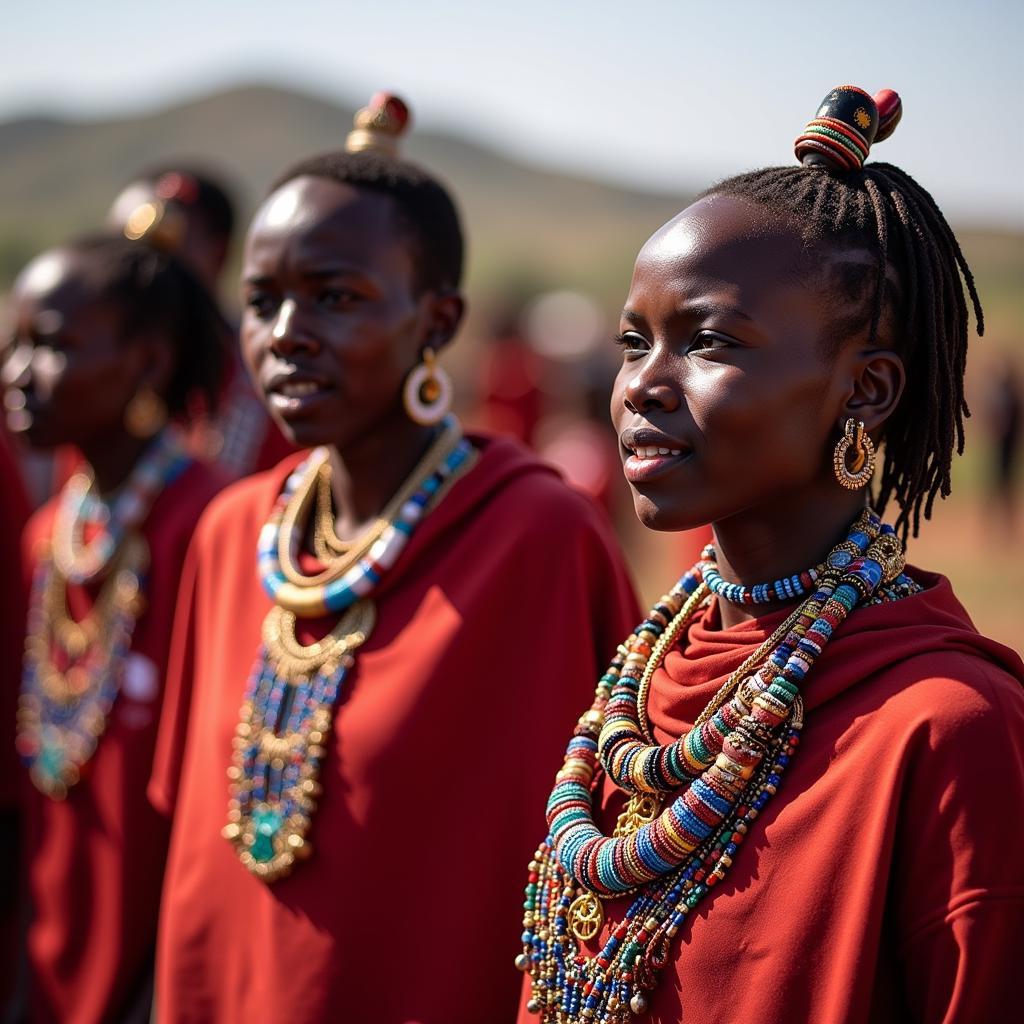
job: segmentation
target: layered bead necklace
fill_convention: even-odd
[[[296,860],[311,853],[308,834],[320,789],[319,776],[338,696],[353,665],[355,652],[368,638],[375,623],[375,607],[368,599],[383,576],[395,563],[422,518],[475,462],[476,450],[463,437],[457,420],[448,416],[434,442],[376,522],[355,541],[345,542],[335,536],[328,449],[318,448],[291,473],[259,537],[258,566],[264,588],[275,603],[263,622],[262,645],[248,684],[234,741],[229,777],[228,821],[221,833],[232,843],[243,866],[268,883],[289,873]],[[331,613],[341,616],[331,633],[313,644],[302,644],[296,636],[296,618],[322,616]],[[313,549],[325,566],[321,573],[306,577],[298,567],[298,556],[312,516]]]
[[[137,620],[144,609],[144,586],[149,557],[147,545],[139,532],[158,494],[190,464],[183,438],[176,428],[164,430],[140,459],[126,484],[112,501],[99,495],[91,470],[75,474],[63,489],[55,515],[51,542],[39,556],[30,603],[22,689],[18,712],[17,749],[36,787],[53,798],[63,799],[94,753],[118,693]],[[84,585],[102,583],[91,610],[83,620],[74,620],[67,606],[67,584]],[[94,536],[85,540],[89,528]]]
[[[895,533],[867,508],[821,566],[783,581],[746,588],[724,582],[717,570],[713,548],[661,598],[622,646],[598,683],[593,704],[578,721],[546,808],[549,834],[530,862],[524,907],[523,950],[515,965],[532,976],[529,1010],[551,1024],[591,1021],[618,1024],[648,1009],[647,995],[668,960],[672,942],[690,913],[724,877],[753,822],[776,791],[799,742],[803,721],[802,682],[824,651],[831,636],[856,606],[911,593],[916,585],[903,574],[904,554]],[[668,652],[714,595],[744,605],[807,595],[776,631],[728,679],[688,732],[669,744],[654,743],[646,716],[646,697],[652,677]],[[610,837],[595,822],[594,796],[604,775],[631,796]],[[596,938],[604,925],[604,898],[633,892],[634,901],[594,957],[580,952],[578,942]]]

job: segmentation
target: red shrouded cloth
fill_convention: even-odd
[[[512,1019],[520,981],[515,971],[523,871],[544,828],[543,806],[566,735],[592,696],[598,673],[637,619],[637,607],[619,553],[602,514],[514,441],[474,437],[480,460],[426,517],[373,596],[379,619],[340,695],[321,779],[323,790],[309,836],[314,852],[288,877],[268,885],[247,872],[221,833],[228,807],[227,772],[244,689],[258,651],[261,624],[271,605],[257,579],[257,536],[295,460],[231,487],[207,510],[189,555],[176,625],[170,689],[150,793],[156,804],[175,815],[158,950],[158,1018],[162,1023],[257,1020],[302,1024],[348,1020],[464,1024]]]
[[[157,498],[143,528],[151,559],[145,609],[136,626],[122,686],[94,755],[83,768],[81,781],[70,789],[66,800],[56,801],[35,790],[22,768],[27,823],[24,853],[33,913],[27,937],[30,972],[30,1010],[33,1021],[84,1024],[118,1019],[146,987],[152,970],[160,889],[168,835],[167,821],[150,806],[146,793],[156,739],[175,602],[186,551],[199,514],[224,481],[216,471],[195,462]],[[25,556],[31,573],[38,544],[51,536],[57,497],[35,514],[25,532]],[[73,584],[68,587],[68,603],[75,619],[86,616],[95,594]]]
[[[1017,999],[1017,966],[1024,943],[1024,831],[1018,826],[1024,796],[1024,664],[1011,650],[979,636],[944,578],[910,569],[925,591],[898,602],[857,610],[849,617],[805,681],[807,717],[799,746],[779,789],[748,833],[725,879],[687,920],[641,1022],[738,1021],[783,1024],[799,1021],[856,1024],[999,1021]],[[723,631],[714,605],[690,631],[685,647],[672,650],[652,681],[649,709],[657,740],[663,744],[685,732],[731,673],[779,626],[782,611]],[[613,825],[624,801],[605,779],[603,826]],[[610,916],[620,921],[629,899],[609,905]],[[525,1011],[524,987],[519,1024],[538,1019]]]

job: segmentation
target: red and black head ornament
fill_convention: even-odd
[[[882,89],[873,97],[863,90],[854,86],[844,85],[831,90],[820,105],[814,117],[795,141],[795,156],[805,166],[818,166],[841,172],[860,170],[867,158],[872,144],[883,140],[892,134],[902,115],[901,99],[892,89]]]

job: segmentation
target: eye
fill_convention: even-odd
[[[719,351],[736,345],[734,339],[714,331],[701,331],[692,340],[686,352],[700,352]]]
[[[649,342],[641,335],[633,331],[628,331],[614,336],[614,342],[623,352],[625,358],[635,358],[649,351],[651,346]]]
[[[345,308],[351,306],[362,297],[352,289],[336,286],[322,288],[317,297],[318,304],[330,308]]]
[[[246,306],[250,309],[261,319],[268,319],[273,313],[277,305],[276,299],[267,291],[257,290],[249,292],[246,298]]]

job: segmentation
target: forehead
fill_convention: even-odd
[[[377,269],[408,259],[409,237],[398,217],[394,202],[388,195],[317,177],[309,176],[293,179],[271,194],[257,212],[246,239],[245,263],[273,263],[283,258],[296,263],[340,263],[368,270]]]
[[[691,283],[698,280],[732,286],[744,292],[778,285],[783,279],[792,284],[794,271],[808,251],[797,227],[755,203],[737,197],[714,195],[699,200],[661,228],[643,246],[637,260],[637,275],[649,270],[656,270],[660,277]]]
[[[55,250],[43,254],[34,259],[22,271],[14,283],[14,296],[21,301],[27,301],[42,305],[66,307],[80,303],[90,297],[90,291],[84,281],[80,261],[73,253],[62,250]]]

